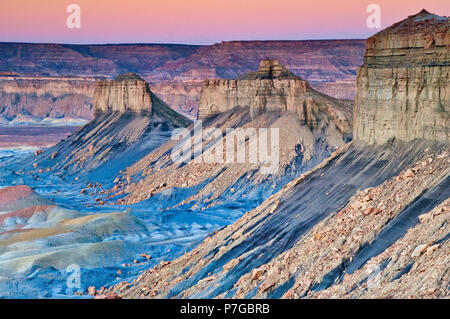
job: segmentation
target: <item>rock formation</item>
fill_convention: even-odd
[[[191,80],[193,81],[175,82],[166,82],[152,83],[151,86],[152,91],[168,104],[168,105],[181,114],[191,119],[196,119],[198,114],[198,103],[203,80]]]
[[[351,137],[351,112],[349,108],[335,99],[319,93],[312,89],[307,82],[296,76],[275,60],[262,60],[259,71],[249,73],[237,80],[214,80],[206,81],[201,93],[201,117],[205,130],[216,129],[222,133],[224,140],[235,138],[227,129],[239,129],[253,137],[252,129],[262,128],[270,130],[277,129],[280,138],[278,142],[279,166],[273,176],[269,177],[259,173],[266,165],[261,161],[238,163],[234,161],[226,163],[223,158],[213,162],[204,162],[201,154],[191,157],[185,165],[180,165],[167,156],[176,146],[178,141],[172,141],[164,144],[127,169],[111,190],[111,197],[121,196],[119,203],[133,204],[150,198],[159,206],[184,204],[202,208],[216,205],[219,197],[221,203],[232,203],[235,207],[239,204],[247,208],[246,197],[250,196],[254,202],[260,201],[289,180],[308,168],[312,167],[326,158],[336,149],[345,145]],[[222,140],[212,142],[205,139],[202,143],[203,153],[215,152],[214,148],[221,149],[225,155]],[[244,140],[238,143],[240,149],[249,149],[249,142]],[[170,191],[172,201],[157,200]],[[273,184],[270,189],[264,190],[266,184]],[[196,191],[186,198],[194,186]],[[139,180],[133,181],[133,176],[140,176]],[[193,136],[193,129],[190,125],[190,132]]]
[[[358,70],[354,117],[354,138],[370,143],[383,143],[393,137],[406,141],[416,138],[443,141],[449,141],[450,115],[450,24],[449,18],[433,15],[424,10],[419,13],[408,18],[378,33],[367,40],[364,65]]]
[[[113,80],[102,80],[95,85],[94,102],[95,118],[77,131],[56,145],[47,149],[36,159],[35,168],[39,171],[53,172],[62,169],[66,175],[79,174],[87,178],[90,172],[95,169],[102,171],[100,175],[102,180],[106,180],[118,173],[120,169],[127,167],[165,141],[170,138],[171,129],[188,126],[191,121],[173,110],[150,90],[148,84],[133,73],[119,76]]]
[[[88,120],[93,119],[92,104],[92,98],[94,94],[94,86],[98,78],[76,77],[21,76],[15,75],[9,75],[7,76],[0,76],[0,116],[9,121],[14,120],[15,117],[22,115],[30,116],[38,120],[49,118],[57,119],[64,118],[76,118]]]
[[[29,187],[24,185],[20,185],[18,186],[13,186],[5,188],[0,189],[0,211],[5,212],[22,209],[34,205],[48,205],[52,202],[38,195]]]
[[[324,112],[333,119],[343,133],[350,133],[351,125],[343,113],[343,109],[332,108],[338,102],[312,89],[307,81],[303,80],[288,70],[276,60],[263,60],[258,71],[246,74],[236,80],[206,80],[202,88],[199,105],[199,118],[203,119],[238,107],[249,108],[253,115],[267,111],[290,112],[296,113],[307,125],[314,127]]]
[[[125,298],[356,298],[443,298],[449,296],[448,283],[449,215],[450,217],[448,151],[432,151],[424,142],[393,149],[374,147],[358,148],[353,145],[348,149],[337,152],[328,160],[293,181],[254,210],[249,211],[233,224],[209,236],[191,251],[169,263],[162,263],[142,273],[132,285],[123,282],[105,292],[119,295]],[[381,162],[385,169],[378,170]]]
[[[274,59],[266,59],[261,61],[258,71],[248,73],[240,77],[239,80],[248,80],[269,79],[267,80],[276,79],[297,79],[298,77],[281,65],[278,60]]]
[[[52,287],[50,294],[60,292],[60,284],[68,279],[57,274],[70,263],[82,267],[84,293],[135,298],[245,298],[401,297],[446,298],[450,297],[448,262],[450,215],[450,150],[448,140],[442,138],[442,124],[429,105],[436,106],[446,88],[445,77],[428,85],[425,73],[421,87],[430,100],[417,100],[417,114],[411,113],[410,85],[400,89],[399,78],[411,74],[415,84],[415,72],[442,70],[442,43],[430,38],[428,33],[442,31],[446,40],[449,20],[423,12],[389,28],[384,43],[392,43],[390,50],[368,48],[365,65],[360,72],[358,113],[355,118],[357,143],[347,143],[345,136],[350,124],[348,105],[313,90],[307,82],[295,76],[275,61],[264,61],[259,71],[247,74],[237,80],[222,80],[205,90],[206,116],[202,122],[207,129],[218,128],[220,138],[210,130],[197,141],[192,124],[187,127],[182,141],[215,155],[212,161],[195,151],[182,163],[173,163],[171,152],[179,141],[169,141],[172,128],[190,124],[148,90],[151,108],[149,113],[141,91],[133,90],[135,96],[120,95],[121,81],[138,81],[129,75],[109,84],[94,120],[54,147],[27,157],[5,159],[6,167],[0,167],[0,182],[31,184],[56,204],[79,208],[96,205],[94,214],[79,213],[37,202],[27,187],[0,190],[0,207],[10,205],[0,221],[0,294],[41,296],[42,287]],[[230,149],[246,151],[251,137],[257,135],[255,128],[274,129],[279,133],[279,169],[269,177],[258,173],[266,161],[223,162],[223,133],[228,139],[229,128],[247,130]],[[432,50],[437,43],[437,54],[423,55],[414,45],[420,41],[410,26],[426,35],[424,50]],[[417,116],[434,118],[428,136],[422,122],[416,121],[405,127],[404,120]],[[24,206],[12,206],[22,191],[31,200]],[[392,94],[378,96],[379,86],[392,83]],[[401,107],[393,120],[386,115],[397,100]],[[88,282],[101,287],[115,279],[124,281],[110,288],[86,287]],[[112,212],[121,203],[129,204],[125,213]],[[369,75],[387,77],[380,83]],[[244,160],[255,154],[249,147]],[[198,73],[214,72],[212,66]],[[240,45],[226,44],[238,51]],[[407,45],[403,51],[391,48]],[[392,80],[383,72],[390,69]],[[97,211],[104,205],[105,213]],[[364,81],[365,68],[369,76]]]
[[[199,105],[199,119],[205,118],[239,107],[249,108],[253,112],[266,111],[264,110],[296,111],[297,106],[301,107],[306,100],[305,96],[310,88],[308,83],[302,80],[290,72],[282,66],[275,60],[262,60],[259,71],[244,75],[237,80],[228,80],[222,79],[205,81],[201,91]]]
[[[348,143],[314,168],[294,179],[256,208],[247,212],[236,222],[206,238],[190,252],[170,262],[160,264],[142,273],[132,285],[121,283],[105,292],[129,298],[401,298],[446,298],[450,295],[448,266],[450,197],[450,180],[448,128],[448,62],[449,18],[436,16],[423,11],[383,31],[368,41],[365,63],[358,73],[357,109],[354,117],[356,143]],[[392,139],[389,143],[378,145]]]
[[[127,111],[152,113],[152,101],[150,95],[150,90],[147,83],[141,78],[133,73],[129,73],[117,77],[113,80],[106,80],[97,82],[94,94],[94,112],[97,113],[111,111],[116,111],[123,112]]]

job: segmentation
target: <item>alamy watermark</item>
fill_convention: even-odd
[[[79,265],[75,264],[70,264],[72,265],[67,266],[66,271],[67,278],[66,283],[68,289],[71,290],[77,290],[81,288],[81,271]]]
[[[279,128],[239,128],[235,129],[231,128],[226,128],[224,136],[220,129],[212,127],[203,129],[202,120],[194,121],[193,135],[191,137],[191,131],[186,128],[180,128],[173,131],[171,139],[179,142],[172,148],[171,157],[172,161],[176,163],[186,163],[192,160],[196,163],[225,163],[227,164],[238,163],[260,164],[260,173],[265,174],[274,174],[278,171],[279,165]]]
[[[67,6],[66,12],[71,14],[67,17],[66,24],[69,29],[71,29],[77,28],[77,29],[81,28],[81,9],[79,5],[77,4],[71,4]]]
[[[369,263],[367,267],[368,278],[367,281],[367,287],[371,289],[374,288],[378,288],[380,287],[381,275],[381,269],[379,265],[373,263]]]
[[[366,24],[369,29],[371,29],[377,28],[377,29],[381,28],[381,9],[379,5],[377,4],[371,4],[367,6],[366,12],[371,14],[367,17]]]

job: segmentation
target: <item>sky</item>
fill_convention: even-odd
[[[208,44],[232,40],[292,40],[366,38],[398,21],[418,12],[424,8],[429,11],[441,15],[450,16],[450,0],[444,0],[266,0],[69,0],[0,0],[0,42],[81,43],[169,43]],[[369,4],[377,4],[380,9],[380,28],[368,28],[366,20],[373,12],[366,12]],[[80,28],[69,28],[66,21],[72,12],[68,13],[67,8],[71,3],[80,7]]]

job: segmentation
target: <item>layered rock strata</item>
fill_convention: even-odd
[[[64,77],[28,76],[7,75],[5,76],[0,76],[0,117],[10,121],[18,116],[23,115],[38,119],[53,118],[71,118],[92,119],[92,99],[94,92],[95,83],[99,78]]]
[[[110,289],[108,293],[121,295],[126,298],[368,298],[448,297],[448,272],[445,267],[448,262],[448,223],[450,210],[448,200],[448,151],[432,151],[427,143],[413,141],[407,144],[399,142],[394,149],[386,149],[381,146],[361,147],[353,145],[336,153],[325,162],[294,180],[258,207],[246,213],[237,222],[209,236],[190,252],[173,261],[160,264],[144,272],[132,283],[122,283]],[[381,171],[377,167],[381,163],[388,168]]]
[[[345,145],[351,137],[351,109],[337,100],[317,92],[310,88],[309,84],[292,73],[275,60],[264,60],[257,72],[248,73],[238,80],[217,80],[209,87],[204,86],[201,95],[203,117],[202,125],[205,131],[213,129],[220,131],[222,139],[210,141],[206,132],[202,144],[202,154],[194,154],[181,166],[167,155],[177,147],[178,141],[166,143],[129,168],[117,181],[117,185],[112,188],[110,199],[120,196],[118,203],[130,204],[150,199],[161,205],[157,198],[170,191],[172,205],[191,205],[202,209],[214,206],[219,203],[232,203],[235,210],[238,204],[248,208],[247,198],[257,202],[271,195],[277,187],[328,157],[334,150]],[[250,149],[250,139],[258,138],[258,128],[273,129],[280,133],[277,143],[279,157],[276,161],[279,166],[273,176],[257,173],[265,170],[266,166],[263,160],[253,161],[245,149]],[[227,146],[222,145],[224,141],[234,141],[233,133],[229,129],[242,131],[246,137],[242,138],[237,137],[239,148],[245,151],[245,162],[227,161],[225,157]],[[212,162],[203,160],[203,155],[218,152],[220,158]],[[194,145],[200,144],[194,136],[195,130],[191,125],[189,140]],[[193,187],[197,190],[186,198]],[[264,190],[267,184],[272,184],[269,189]],[[230,83],[237,84],[231,88]],[[215,116],[210,118],[212,112]]]
[[[249,73],[236,80],[206,80],[202,88],[199,105],[199,118],[203,119],[240,107],[249,108],[253,115],[267,111],[290,112],[296,113],[302,121],[311,127],[315,127],[320,120],[321,115],[325,113],[333,118],[342,132],[350,132],[351,126],[343,111],[333,107],[339,102],[312,89],[308,82],[303,80],[288,70],[276,60],[262,60],[259,71]]]
[[[450,22],[448,18],[435,15],[424,10],[419,13],[408,18],[380,32],[367,40],[364,65],[358,70],[354,117],[354,138],[370,143],[384,143],[393,137],[406,141],[416,138],[443,141],[449,141],[450,113]]]
[[[116,77],[114,80],[106,80],[97,82],[94,94],[94,112],[98,113],[110,111],[117,111],[121,112],[130,111],[152,113],[152,100],[150,94],[150,90],[147,83],[143,79],[132,73],[130,73]]]
[[[108,293],[129,298],[383,298],[447,298],[450,294],[448,285],[449,209],[450,186],[449,169],[449,146],[447,137],[448,87],[448,19],[422,11],[380,33],[368,41],[365,65],[360,69],[358,78],[357,109],[355,113],[355,135],[358,140],[340,149],[316,167],[293,180],[255,209],[249,211],[233,224],[212,234],[190,252],[170,262],[162,263],[143,273],[132,283],[122,283],[110,289]],[[434,36],[422,41],[422,36],[429,34]],[[391,143],[380,144],[392,139]]]

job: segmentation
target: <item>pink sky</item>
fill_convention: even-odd
[[[365,12],[368,5],[374,3],[381,7],[381,27],[384,28],[417,12],[424,8],[433,13],[450,16],[450,0],[444,0],[315,0],[69,0],[0,0],[0,41],[29,42],[88,43],[180,43],[207,44],[229,40],[275,40],[366,38],[380,30],[366,27],[366,20],[369,14]],[[81,29],[69,29],[66,25],[66,20],[69,14],[66,10],[67,6],[73,3],[81,6]]]

